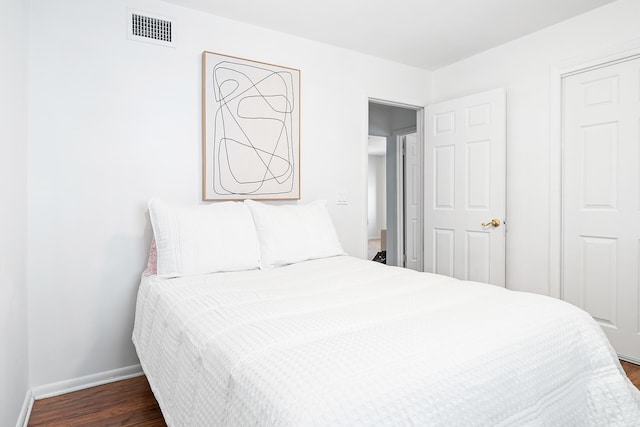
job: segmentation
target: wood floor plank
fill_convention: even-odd
[[[63,426],[67,427],[86,426],[122,426],[163,427],[167,426],[145,376],[141,376],[63,395],[36,401],[34,404],[28,426]],[[640,366],[624,361],[620,361],[627,375],[635,386],[640,389]]]
[[[90,425],[109,426],[142,426],[155,427],[166,426],[158,405],[145,377],[141,376],[54,397],[35,401],[28,426],[86,426]]]
[[[625,372],[633,384],[640,390],[640,365],[636,365],[625,361],[621,361],[622,366]]]

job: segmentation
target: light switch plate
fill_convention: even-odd
[[[336,196],[337,204],[338,205],[346,205],[348,204],[348,200],[347,193],[345,192],[337,192]]]

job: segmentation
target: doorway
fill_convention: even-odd
[[[368,109],[369,144],[368,149],[368,205],[367,216],[368,252],[369,258],[391,265],[405,267],[420,271],[423,270],[423,196],[424,169],[423,160],[424,138],[422,127],[423,108],[377,100],[369,100]]]

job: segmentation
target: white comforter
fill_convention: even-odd
[[[422,426],[573,425],[617,425],[640,426],[640,394],[627,379],[599,326],[584,312],[564,302],[541,296],[505,290],[497,287],[406,270],[344,256],[297,264],[272,270],[226,273],[162,280],[152,276],[143,278],[139,291],[133,339],[139,358],[168,424],[176,426],[302,426],[411,425]]]

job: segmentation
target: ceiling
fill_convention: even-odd
[[[433,70],[609,3],[616,0],[328,0],[166,0],[171,3],[290,34],[429,70]]]

